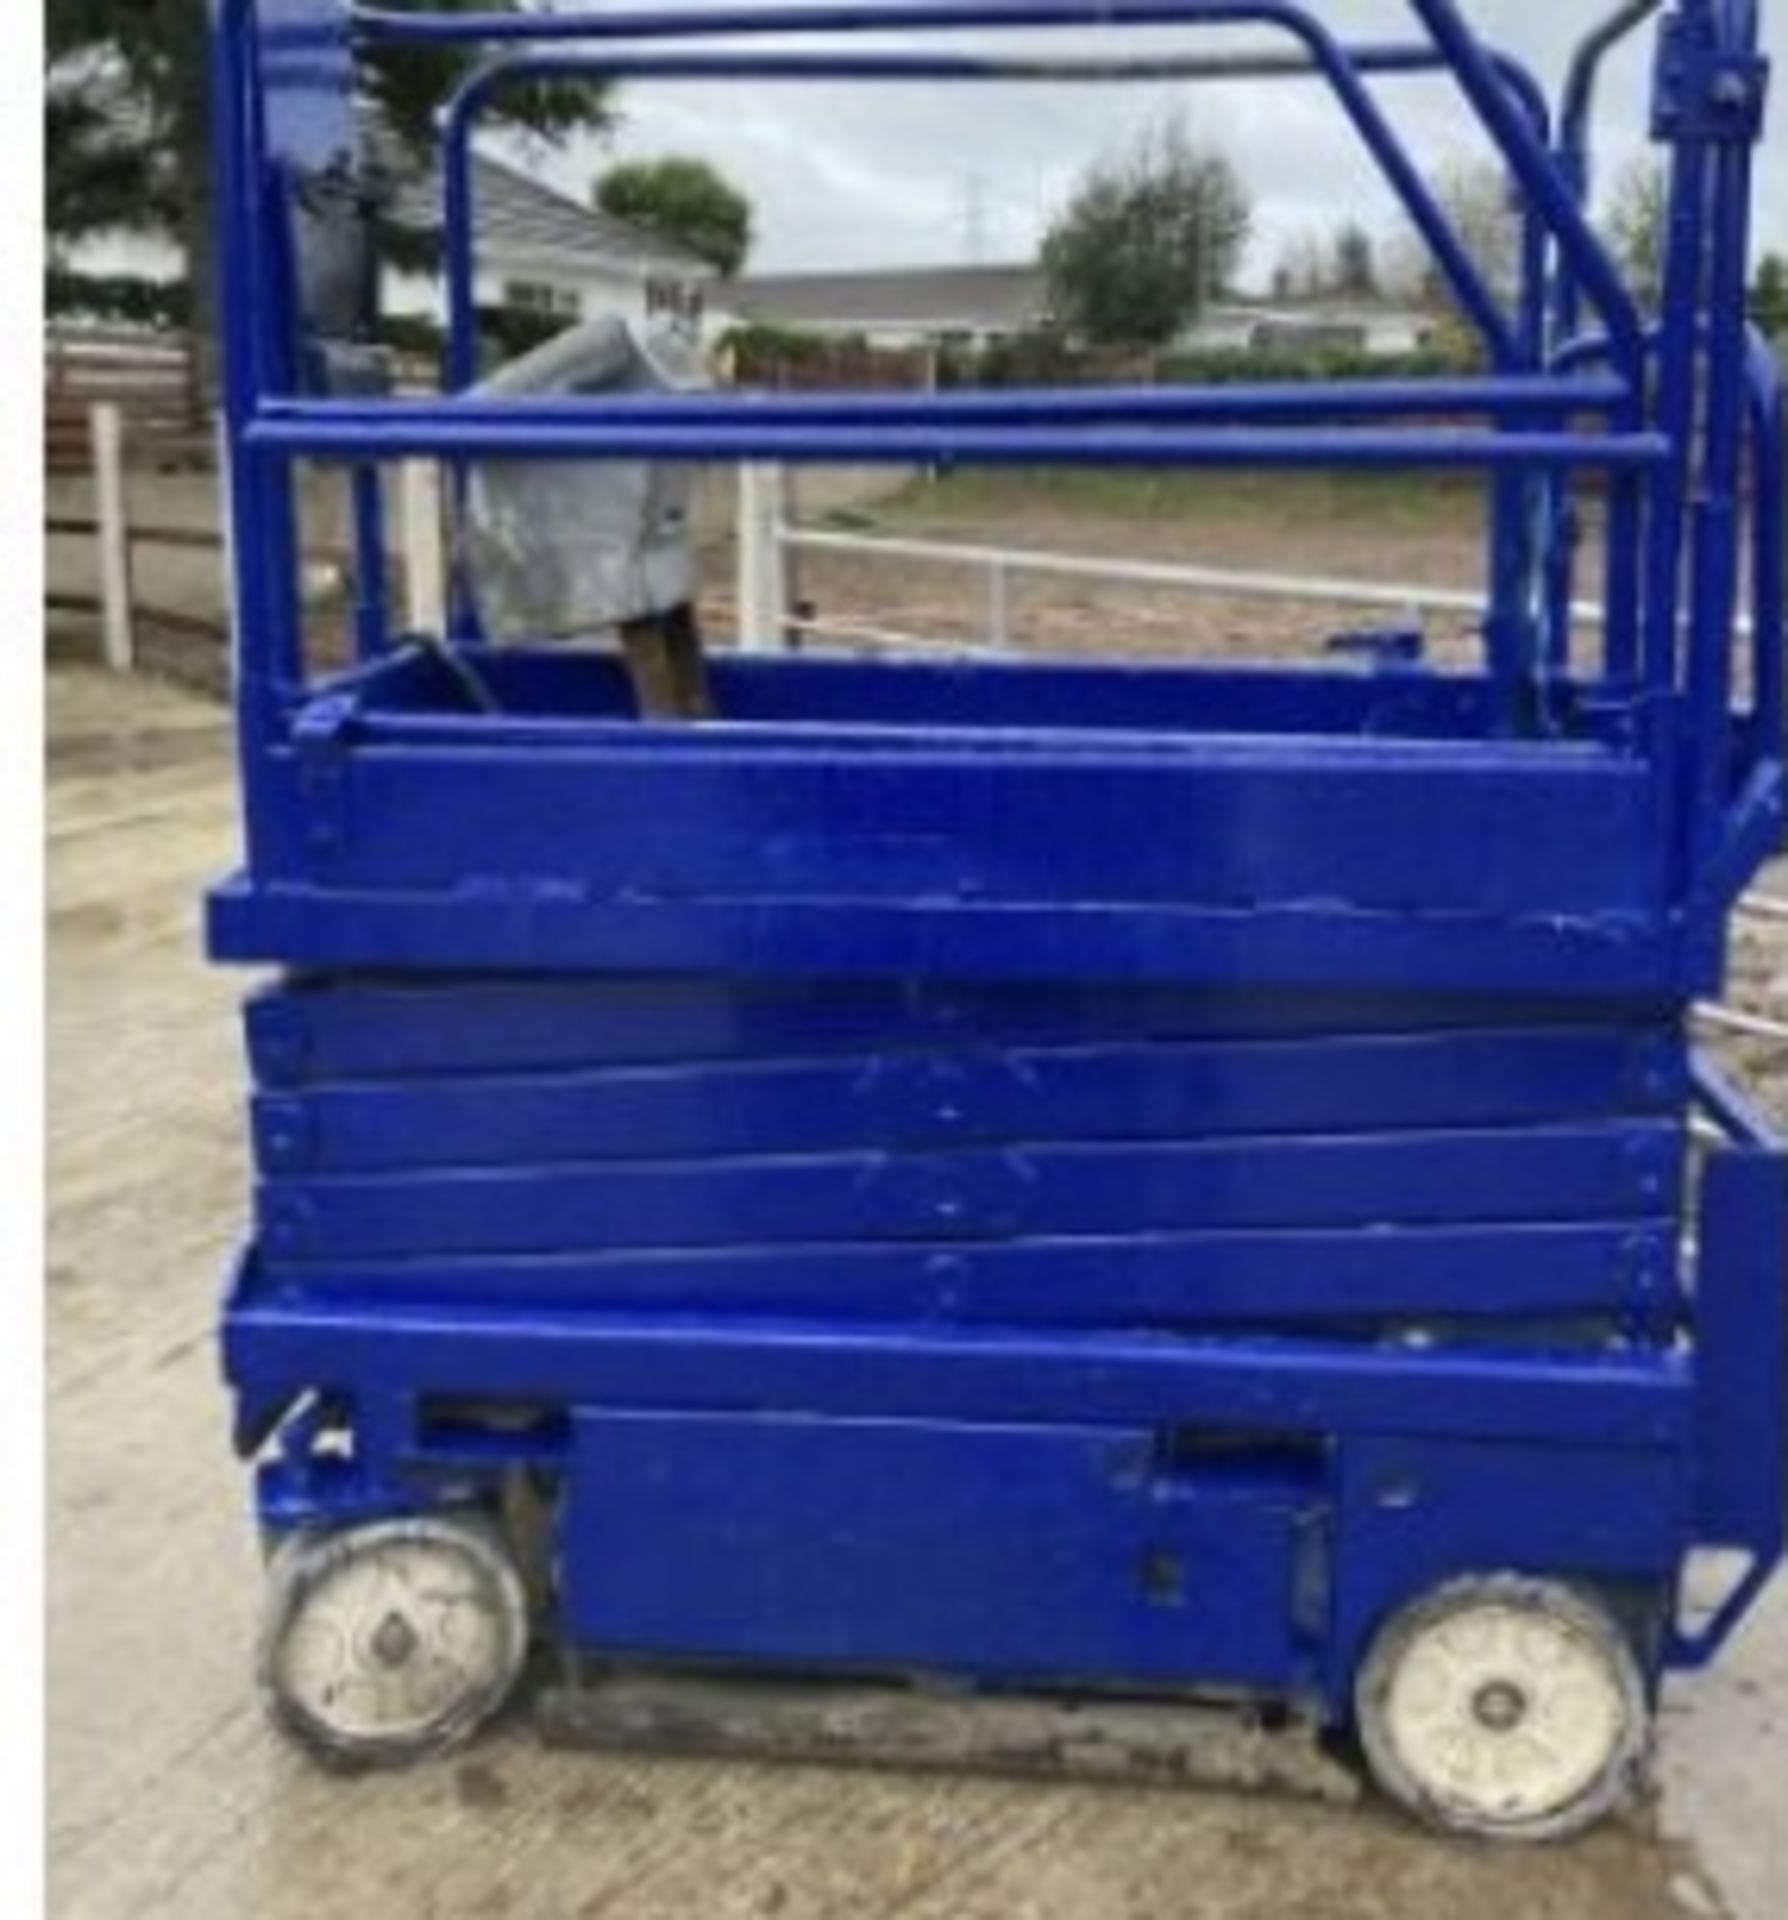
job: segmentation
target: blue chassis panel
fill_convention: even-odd
[[[1387,1611],[1438,1579],[1492,1567],[1592,1580],[1638,1596],[1661,1631],[1678,1565],[1699,1534],[1689,1478],[1715,1458],[1692,1447],[1716,1396],[1682,1360],[1493,1353],[1393,1354],[1311,1342],[921,1331],[679,1317],[286,1305],[248,1274],[227,1319],[228,1361],[250,1418],[321,1382],[352,1406],[358,1454],[352,1467],[295,1452],[262,1471],[262,1513],[273,1527],[339,1522],[466,1497],[510,1465],[526,1462],[564,1479],[559,1545],[563,1634],[589,1650],[943,1671],[994,1681],[1234,1685],[1317,1696],[1339,1718],[1363,1643]],[[979,1510],[977,1547],[950,1551],[962,1508],[914,1465],[953,1452],[958,1493],[1001,1487]],[[497,1440],[454,1408],[567,1408],[572,1418]],[[1063,1584],[1042,1583],[1039,1564],[1083,1537],[1104,1542],[1108,1557]],[[1033,1490],[1072,1525],[1041,1542]],[[1685,1663],[1712,1651],[1706,1639],[1672,1648]],[[1270,1610],[1231,1613],[1237,1591]],[[819,1552],[826,1578],[797,1578]]]

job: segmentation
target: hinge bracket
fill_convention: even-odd
[[[1768,59],[1755,49],[1727,50],[1712,43],[1702,22],[1680,13],[1667,20],[1659,40],[1652,113],[1652,133],[1655,140],[1754,144],[1761,138],[1770,72]]]

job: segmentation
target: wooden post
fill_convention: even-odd
[[[441,467],[434,461],[410,461],[402,466],[402,539],[408,628],[415,633],[444,635],[446,624],[446,574]]]
[[[782,525],[783,475],[780,467],[767,463],[745,462],[739,467],[737,618],[737,639],[741,651],[749,653],[778,652],[786,646],[787,590],[781,539]]]
[[[102,403],[91,408],[90,425],[98,526],[98,557],[102,604],[105,665],[114,672],[129,673],[135,658],[131,550],[124,462],[124,418],[118,405]]]

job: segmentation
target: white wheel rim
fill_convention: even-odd
[[[1419,1789],[1443,1809],[1509,1827],[1542,1821],[1571,1807],[1598,1784],[1623,1748],[1630,1730],[1630,1707],[1618,1674],[1597,1638],[1570,1618],[1507,1604],[1483,1603],[1443,1616],[1415,1634],[1395,1664],[1383,1702],[1383,1724],[1396,1758]]]
[[[277,1649],[274,1678],[279,1691],[294,1708],[341,1740],[402,1741],[435,1733],[504,1684],[512,1658],[512,1628],[493,1574],[472,1553],[442,1540],[397,1536],[370,1540],[324,1569],[304,1593]]]

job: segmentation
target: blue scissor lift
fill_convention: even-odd
[[[1381,1783],[1442,1825],[1516,1837],[1569,1831],[1613,1804],[1638,1768],[1661,1674],[1707,1661],[1753,1603],[1783,1549],[1788,1191],[1781,1143],[1687,1042],[1690,1004],[1720,989],[1729,910],[1784,825],[1783,414],[1777,365],[1744,318],[1750,193],[1765,87],[1755,0],[1628,0],[1584,45],[1558,107],[1447,0],[1409,0],[1406,38],[1356,45],[1293,0],[977,0],[441,16],[326,0],[214,0],[247,863],[210,904],[215,958],[278,970],[249,1002],[257,1218],[225,1314],[225,1359],[274,1552],[262,1673],[285,1725],[337,1760],[396,1761],[470,1734],[511,1691],[531,1638],[582,1671],[636,1661],[966,1684],[991,1694],[1276,1702],[1356,1739]],[[1424,239],[1484,350],[1483,374],[1430,381],[925,395],[493,394],[477,387],[470,132],[499,88],[578,73],[670,80],[1325,83]],[[1483,475],[1491,521],[1481,669],[1443,673],[1388,656],[1299,669],[723,656],[711,663],[713,719],[644,721],[613,653],[486,642],[464,581],[444,636],[406,634],[382,599],[379,470],[417,458],[465,477],[518,461],[777,461],[1445,470]],[[423,400],[372,392],[340,289],[366,193],[354,112],[356,58],[396,42],[480,53],[443,124],[454,390]],[[1638,27],[1656,34],[1653,133],[1669,168],[1660,310],[1644,312],[1587,222],[1587,127],[1602,54]],[[1525,217],[1519,289],[1493,287],[1464,249],[1382,102],[1409,73],[1442,75],[1505,162]],[[306,664],[294,477],[307,461],[349,474],[365,565],[349,667]],[[1684,1570],[1711,1549],[1733,1569],[1711,1613],[1685,1607]],[[524,1581],[514,1519],[530,1497],[547,1521],[545,1572]],[[1605,555],[1590,582],[1577,547],[1583,502],[1605,509]],[[1586,591],[1604,615],[1593,645],[1571,616]],[[1197,31],[1253,26],[1269,52]],[[1690,1147],[1698,1107],[1723,1144]]]

